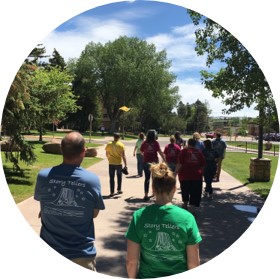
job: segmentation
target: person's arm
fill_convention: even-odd
[[[127,164],[125,152],[124,150],[121,155],[122,157],[122,159],[124,163],[125,167],[127,167]]]
[[[135,145],[133,153],[133,155],[134,157],[136,153],[137,145]]]
[[[189,270],[194,268],[200,265],[199,247],[199,243],[192,245],[187,245],[186,249],[187,257],[187,266]]]
[[[137,278],[138,268],[138,264],[140,252],[140,246],[139,244],[128,239],[127,240],[127,249],[126,266],[128,277],[129,278]]]
[[[163,161],[166,163],[167,163],[165,155],[160,148],[159,152],[160,156],[161,156]]]
[[[99,209],[94,209],[93,218],[96,218],[97,217],[99,213]]]
[[[174,174],[175,178],[176,177],[178,173],[182,166],[182,164],[177,161],[176,168]]]

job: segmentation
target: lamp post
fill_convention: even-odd
[[[124,139],[124,113],[129,111],[131,109],[125,106],[123,106],[118,109],[120,110],[123,112],[123,116],[122,131],[122,139]]]
[[[88,120],[90,123],[90,127],[89,140],[89,144],[91,141],[91,135],[92,127],[93,115],[91,114],[88,115]]]

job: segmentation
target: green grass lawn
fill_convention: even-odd
[[[20,163],[21,173],[14,173],[11,162],[5,162],[5,156],[3,152],[1,152],[3,167],[8,185],[12,195],[16,203],[18,203],[32,196],[34,192],[35,183],[38,172],[43,168],[45,168],[60,164],[62,161],[62,156],[58,154],[49,154],[44,152],[42,148],[43,143],[34,142],[33,144],[35,148],[34,151],[37,157],[37,161],[33,165],[29,166],[23,163]],[[85,169],[103,159],[99,158],[85,157],[82,165]],[[86,147],[95,147],[99,145],[92,143],[86,143]]]
[[[242,148],[253,149],[257,150],[258,148],[258,144],[257,142],[245,141],[227,141],[226,143],[231,146],[238,147]],[[272,143],[272,148],[269,150],[272,151],[279,152],[279,143],[270,142]],[[265,141],[263,145],[263,150],[265,150],[265,143],[266,145]]]
[[[268,196],[269,192],[274,180],[275,175],[277,168],[278,161],[278,157],[274,156],[269,156],[265,155],[264,158],[268,158],[271,159],[271,170],[270,181],[266,182],[249,182],[250,174],[250,158],[256,157],[255,155],[251,154],[235,152],[227,152],[224,160],[223,161],[222,168],[228,173],[234,177],[242,183],[247,185],[249,188],[262,197],[265,198]]]

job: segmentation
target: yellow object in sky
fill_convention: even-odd
[[[125,112],[127,112],[131,109],[125,106],[123,106],[118,109],[121,110]]]

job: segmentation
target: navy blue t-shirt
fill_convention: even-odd
[[[101,187],[99,177],[93,173],[86,170],[84,168],[66,164],[62,164],[51,168],[41,170],[38,174],[35,191],[34,198],[40,202],[41,208],[41,219],[42,225],[40,235],[45,242],[58,252],[69,259],[83,257],[88,257],[96,255],[96,249],[94,246],[95,235],[93,217],[94,209],[104,210],[105,208],[101,193]]]

